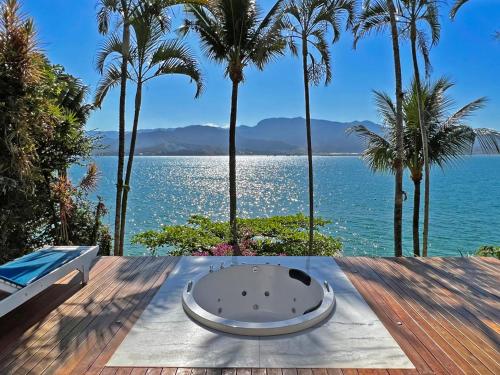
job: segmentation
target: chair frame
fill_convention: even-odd
[[[46,275],[34,281],[23,287],[17,285],[0,279],[0,290],[10,294],[10,295],[0,301],[0,318],[48,288],[63,277],[76,270],[80,272],[82,279],[82,286],[86,285],[89,279],[89,272],[93,261],[97,255],[99,248],[98,246],[49,246],[36,251],[45,250],[53,250],[66,251],[83,250],[82,254],[57,268]]]

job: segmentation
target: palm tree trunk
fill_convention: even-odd
[[[413,219],[413,250],[415,258],[420,256],[419,237],[419,231],[420,197],[421,193],[420,188],[421,182],[421,178],[413,178],[414,186],[414,196]]]
[[[127,71],[128,65],[128,52],[130,40],[130,28],[128,20],[126,8],[127,4],[124,0],[122,0],[122,7],[124,10],[123,41],[123,45],[121,69],[120,94],[119,105],[119,145],[118,156],[116,193],[115,208],[114,241],[114,255],[124,255],[120,253],[120,230],[121,224],[120,219],[123,188],[123,173],[125,153],[125,122],[126,100]]]
[[[395,173],[395,195],[394,218],[394,249],[396,257],[402,256],[402,225],[403,203],[403,165],[404,153],[403,130],[403,120],[402,105],[403,99],[402,82],[401,63],[400,59],[399,38],[396,17],[396,11],[394,5],[393,0],[387,0],[387,5],[389,10],[394,61],[396,88],[396,155],[394,163]]]
[[[135,105],[133,125],[126,172],[125,181],[123,192],[121,212],[121,216],[120,239],[120,254],[123,255],[124,239],[126,223],[127,204],[128,200],[128,194],[130,190],[130,184],[132,169],[133,164],[139,119],[142,101],[142,83],[139,78],[139,82],[137,84],[137,88],[135,98]]]
[[[425,258],[427,255],[429,218],[430,192],[430,171],[428,145],[424,115],[422,106],[421,87],[420,76],[417,56],[416,39],[416,25],[412,23],[411,32],[411,42],[412,56],[414,71],[417,99],[417,105],[421,135],[424,164],[425,177],[424,190],[424,214],[423,237],[423,243],[422,254]]]
[[[302,42],[302,60],[303,70],[304,92],[306,119],[307,144],[308,164],[308,180],[309,202],[309,236],[308,255],[312,255],[313,249],[314,221],[314,189],[313,172],[312,149],[311,124],[310,111],[309,88],[309,80],[307,64],[308,49],[307,48],[307,38],[303,35]]]
[[[239,80],[235,79],[232,82],[231,111],[230,116],[229,139],[229,185],[230,207],[230,216],[231,242],[235,248],[234,253],[236,255],[241,255],[238,244],[237,221],[237,205],[236,182],[236,147],[235,140],[237,115],[238,93]]]

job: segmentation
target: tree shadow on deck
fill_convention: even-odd
[[[161,285],[161,279],[170,261],[157,258],[124,258],[114,270],[105,268],[100,272],[115,272],[114,276],[108,279],[103,277],[97,281],[91,278],[89,284],[83,288],[78,284],[79,275],[75,275],[76,280],[66,284],[56,284],[21,307],[4,319],[0,320],[1,329],[0,341],[9,338],[9,346],[0,348],[0,373],[32,370],[36,373],[40,373],[49,366],[59,367],[71,358],[71,362],[75,364],[81,359],[88,360],[96,358],[121,329],[129,329]],[[52,311],[57,312],[48,324],[45,319]],[[89,287],[94,289],[87,297],[80,298]],[[32,324],[24,323],[23,318],[31,316]],[[27,337],[24,333],[29,330],[34,333]],[[91,353],[86,358],[85,353]],[[8,331],[3,327],[9,327]]]
[[[493,306],[498,303],[499,297],[480,286],[498,284],[498,279],[492,278],[491,274],[484,272],[476,265],[461,260],[463,267],[468,266],[468,271],[458,272],[459,263],[450,260],[451,268],[437,265],[430,259],[424,262],[415,258],[359,258],[354,261],[340,262],[344,271],[348,275],[361,278],[361,283],[372,284],[376,290],[387,291],[394,299],[388,298],[393,304],[395,299],[412,319],[420,315],[422,319],[434,326],[439,324],[445,326],[448,331],[461,331],[466,336],[472,332],[495,351],[499,351],[500,345],[499,336],[494,327],[498,325],[498,309]],[[384,304],[379,298],[372,295],[367,302],[372,305],[376,299],[376,305]],[[484,349],[476,345],[478,351]],[[435,318],[440,323],[434,322]]]

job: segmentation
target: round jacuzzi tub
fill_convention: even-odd
[[[197,321],[211,328],[230,333],[242,335],[263,336],[285,334],[300,331],[315,325],[327,317],[335,306],[335,295],[327,282],[321,283],[303,271],[278,265],[265,264],[253,265],[242,264],[229,266],[215,271],[211,270],[188,282],[182,296],[183,307],[187,314]]]

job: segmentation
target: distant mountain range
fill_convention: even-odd
[[[228,129],[205,125],[193,125],[185,127],[150,129],[139,130],[136,147],[136,155],[148,155],[152,156],[169,155],[226,155],[228,151]],[[237,126],[237,153],[244,155],[301,155],[306,153],[306,137],[305,120],[301,118],[271,118],[260,121],[256,126]],[[348,135],[346,130],[354,125],[363,124],[373,131],[380,132],[381,126],[369,121],[357,121],[345,123],[322,120],[312,120],[312,131],[313,149],[316,154],[353,154],[362,152],[364,148],[363,142],[355,135]],[[118,148],[118,131],[91,131],[91,135],[99,137],[101,146],[95,153],[99,155],[116,155]],[[126,133],[127,148],[130,142],[130,133]]]

